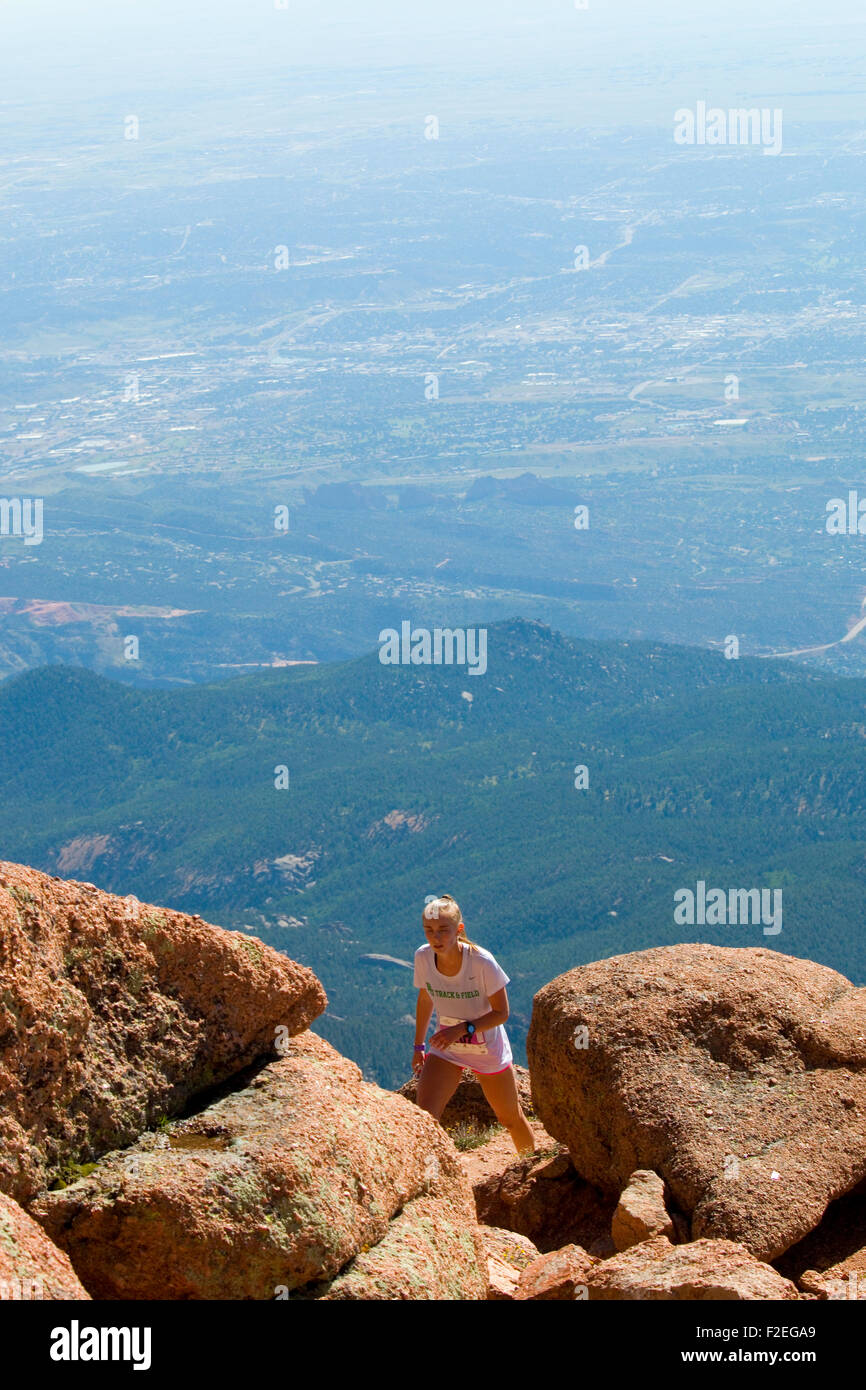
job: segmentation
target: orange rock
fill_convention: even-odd
[[[483,1255],[479,1262],[477,1230],[472,1224],[468,1208],[440,1186],[436,1193],[422,1194],[412,1199],[389,1224],[381,1241],[355,1257],[348,1269],[333,1280],[321,1297],[323,1301],[371,1300],[458,1301],[478,1300],[487,1296]]]
[[[515,1297],[521,1271],[538,1258],[540,1252],[529,1239],[515,1232],[489,1226],[481,1225],[480,1230],[487,1256],[488,1282],[488,1301],[510,1301]]]
[[[478,1222],[525,1235],[543,1252],[555,1251],[571,1241],[587,1248],[595,1242],[608,1240],[615,1199],[606,1197],[576,1174],[567,1151],[555,1142],[544,1151],[520,1159],[511,1149],[507,1164],[497,1166],[491,1174],[482,1161],[486,1147],[493,1148],[495,1142],[464,1154],[464,1162],[477,1176],[472,1180]]]
[[[275,1043],[306,1028],[326,1007],[325,992],[312,972],[245,934],[224,931],[195,918],[103,893],[89,885],[55,879],[31,869],[0,861],[0,1189],[24,1201],[61,1174],[68,1164],[92,1160],[108,1150],[129,1143],[161,1117],[178,1113],[194,1094],[229,1077],[263,1056],[273,1056]]]
[[[81,1284],[66,1254],[55,1245],[36,1222],[13,1200],[0,1193],[0,1301],[67,1300],[87,1300],[90,1296]]]
[[[307,1032],[287,1042],[285,1057],[262,1068],[247,1084],[194,1115],[103,1159],[90,1175],[60,1191],[43,1194],[32,1205],[33,1213],[73,1260],[83,1282],[94,1297],[109,1299],[486,1299],[486,1255],[477,1226],[470,1187],[451,1141],[433,1117],[394,1094],[364,1081],[360,1069],[321,1038]]]
[[[480,1225],[480,1231],[488,1256],[508,1265],[518,1273],[539,1257],[540,1252],[531,1240],[516,1232],[486,1225]]]
[[[808,1270],[803,1273],[798,1281],[798,1286],[803,1293],[811,1295],[821,1301],[866,1301],[866,1273],[852,1267],[846,1261],[825,1271]]]
[[[762,1259],[774,1259],[817,1226],[827,1205],[866,1177],[866,992],[831,969],[767,949],[680,945],[633,953],[577,968],[551,982],[536,995],[527,1046],[536,1113],[548,1131],[567,1145],[578,1173],[616,1196],[635,1169],[652,1169],[663,1177],[678,1209],[691,1219],[691,1235],[736,1239]]]
[[[515,1301],[561,1301],[587,1298],[588,1278],[597,1262],[588,1252],[578,1245],[570,1244],[562,1248],[542,1255],[523,1270],[520,1276]]]
[[[518,1272],[510,1265],[494,1256],[488,1256],[487,1262],[488,1274],[488,1301],[513,1301],[517,1291],[519,1276]]]
[[[665,1205],[664,1181],[654,1171],[638,1169],[632,1174],[621,1195],[613,1216],[611,1234],[616,1250],[621,1252],[660,1234],[674,1240],[674,1225]]]
[[[862,1186],[830,1205],[820,1223],[805,1239],[789,1250],[775,1263],[780,1272],[795,1282],[801,1290],[821,1299],[866,1301],[866,1190]]]
[[[758,1261],[742,1245],[726,1240],[701,1239],[682,1245],[673,1246],[664,1235],[638,1245],[595,1266],[587,1276],[590,1301],[639,1300],[662,1301],[685,1300],[792,1300],[798,1297],[797,1289],[770,1265]]]

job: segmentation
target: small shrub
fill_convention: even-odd
[[[503,1127],[497,1123],[482,1126],[475,1122],[462,1121],[447,1130],[456,1148],[461,1151],[467,1151],[481,1146],[503,1131]]]
[[[26,888],[15,885],[8,888],[9,893],[14,897],[19,904],[32,904],[36,902],[34,895]]]
[[[66,1162],[59,1171],[49,1190],[54,1191],[63,1189],[82,1179],[86,1178],[94,1171],[97,1166],[95,1162],[80,1164]]]

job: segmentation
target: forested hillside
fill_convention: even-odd
[[[488,628],[488,672],[477,677],[458,667],[382,666],[376,654],[334,666],[301,667],[180,691],[137,691],[70,666],[41,668],[0,685],[1,856],[251,931],[317,971],[331,1002],[317,1029],[382,1085],[398,1085],[409,1075],[415,991],[404,966],[362,959],[376,953],[408,962],[423,939],[419,919],[425,895],[446,891],[459,898],[471,936],[494,951],[511,977],[512,1039],[520,1061],[534,991],[571,965],[676,940],[765,947],[832,965],[856,981],[866,981],[861,899],[866,875],[866,681],[826,679],[797,667],[661,645],[574,641],[535,623],[516,620]],[[782,931],[765,936],[760,925],[676,925],[674,893],[699,881],[721,889],[782,888]],[[588,787],[574,786],[577,766],[587,768]]]

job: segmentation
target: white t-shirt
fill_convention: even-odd
[[[426,989],[436,1008],[436,1030],[463,1020],[476,1020],[492,1010],[489,995],[501,989],[511,981],[490,952],[480,947],[473,949],[461,944],[462,964],[458,974],[450,976],[441,973],[436,967],[432,945],[426,944],[417,949],[414,956],[414,986]],[[458,1042],[445,1049],[430,1047],[429,1051],[457,1064],[482,1072],[502,1071],[512,1062],[512,1053],[504,1026],[500,1025],[475,1034],[475,1039],[470,1043]]]

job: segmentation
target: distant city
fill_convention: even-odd
[[[721,651],[734,636],[743,655],[787,656],[836,673],[865,674],[863,534],[827,526],[829,504],[863,484],[866,297],[859,230],[866,206],[862,118],[839,96],[821,121],[787,119],[792,105],[767,89],[717,105],[785,110],[784,141],[775,159],[755,144],[686,144],[674,137],[677,109],[699,109],[700,90],[654,122],[577,126],[497,104],[494,78],[484,107],[467,102],[456,78],[435,116],[418,103],[410,74],[371,69],[359,91],[357,72],[295,74],[290,96],[275,78],[217,99],[199,92],[118,105],[79,92],[73,122],[18,128],[1,161],[7,202],[0,357],[0,676],[54,661],[77,663],[139,685],[189,684],[287,664],[356,657],[408,617],[427,626],[479,626],[518,615],[540,619],[573,636],[657,640]],[[844,87],[848,58],[841,36],[825,62]],[[14,519],[39,502],[41,537]]]

